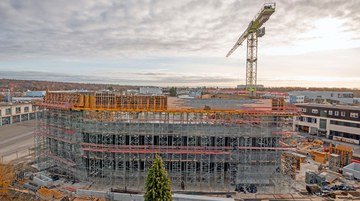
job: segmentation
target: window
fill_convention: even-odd
[[[320,121],[319,128],[322,129],[326,130],[326,126],[327,122],[326,119],[320,119]]]
[[[305,122],[310,123],[316,123],[317,121],[317,119],[315,118],[308,117],[303,119],[305,119]]]
[[[24,108],[24,112],[29,112],[29,107],[27,106],[25,107]]]
[[[36,111],[36,106],[32,106],[32,111]]]
[[[344,93],[342,94],[338,94],[338,98],[353,98],[353,93]]]
[[[306,112],[306,108],[302,108],[302,112]]]
[[[360,114],[351,112],[350,115],[351,118],[358,118],[360,116],[358,115]],[[1,112],[0,114],[1,116]]]
[[[333,111],[331,110],[329,110],[328,113],[329,115],[333,115]]]
[[[0,111],[0,116],[2,116],[1,109]]]
[[[360,128],[360,124],[356,123],[345,122],[341,121],[330,120],[330,124],[338,125],[343,126],[358,128]]]
[[[16,107],[15,110],[16,114],[21,113],[21,107]]]
[[[342,117],[345,117],[345,111],[342,111],[341,114]]]
[[[339,116],[339,111],[335,111],[335,116]]]
[[[11,115],[11,108],[6,108],[5,111],[5,115]]]
[[[307,122],[310,123],[312,123],[312,118],[307,118]]]
[[[318,109],[312,109],[312,113],[317,114],[318,114]]]

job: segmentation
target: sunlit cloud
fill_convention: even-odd
[[[215,0],[207,1],[195,0],[173,1],[114,1],[110,0],[96,1],[81,0],[77,1],[22,1],[2,0],[0,6],[0,71],[9,73],[0,73],[0,78],[14,78],[25,77],[13,72],[30,71],[62,75],[50,77],[55,81],[69,80],[95,82],[103,80],[122,84],[126,82],[156,85],[191,85],[234,86],[245,83],[246,45],[242,46],[229,58],[224,58],[226,54],[263,4],[264,0]],[[358,34],[360,27],[358,11],[360,1],[347,1],[337,0],[333,1],[277,0],[276,12],[265,25],[267,34],[259,40],[258,76],[260,81],[267,85],[292,84],[298,80],[296,76],[310,77],[325,76],[328,80],[321,82],[316,79],[305,81],[318,86],[325,86],[330,83],[342,87],[354,85],[346,81],[360,74],[360,58],[354,55],[359,55],[360,41]],[[48,77],[35,76],[39,79],[47,79]],[[344,78],[342,82],[336,78]]]

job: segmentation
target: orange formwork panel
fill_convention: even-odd
[[[147,96],[125,95],[120,95],[112,93],[87,93],[83,94],[78,92],[47,92],[43,102],[37,104],[47,107],[70,108],[78,109],[87,108],[91,108],[92,110],[103,109],[112,109],[119,110],[123,109],[142,110],[167,110],[167,97],[163,96]]]
[[[352,162],[353,154],[353,149],[351,147],[340,145],[338,145],[335,147],[330,146],[330,153],[335,154],[341,155],[340,156],[340,166],[343,167],[351,163]]]
[[[284,106],[279,100],[280,103],[273,104],[273,107],[252,107],[235,110],[215,110],[193,109],[168,109],[167,96],[147,96],[125,95],[120,95],[109,93],[84,93],[86,94],[71,92],[48,92],[45,97],[43,102],[37,103],[37,105],[43,106],[49,108],[69,109],[83,111],[104,111],[113,112],[117,111],[128,112],[156,112],[179,113],[185,113],[228,114],[242,114],[252,116],[295,116],[300,114],[295,107]]]

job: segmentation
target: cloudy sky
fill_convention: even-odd
[[[183,86],[210,86],[231,87],[245,83],[246,46],[241,46],[228,58],[224,57],[266,0],[261,0],[137,0],[93,0],[51,0],[0,0],[0,78],[107,83],[138,85]],[[360,88],[360,0],[276,0],[276,11],[266,25],[266,35],[259,40],[258,83],[268,86],[345,87]]]

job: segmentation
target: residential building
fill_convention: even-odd
[[[294,130],[299,131],[306,132],[311,134],[315,134],[321,136],[325,136],[330,139],[341,141],[345,141],[351,143],[359,144],[360,136],[360,106],[335,105],[325,104],[312,104],[306,103],[304,104],[297,104],[298,108],[303,114],[295,118],[294,119]]]
[[[16,123],[29,120],[35,119],[38,117],[40,117],[41,113],[39,110],[38,106],[35,106],[30,103],[0,103],[0,126],[2,126]]]

